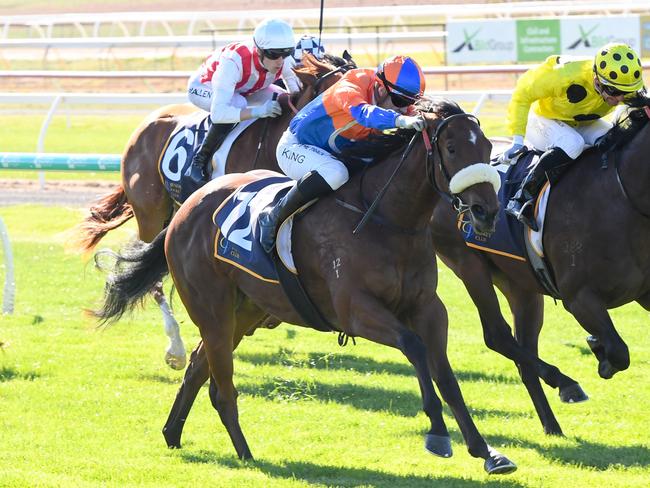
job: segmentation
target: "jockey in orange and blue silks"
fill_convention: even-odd
[[[335,190],[345,183],[349,177],[348,169],[338,157],[344,149],[368,138],[371,134],[388,129],[399,128],[423,130],[426,124],[422,116],[412,116],[412,106],[424,93],[425,79],[420,67],[412,58],[405,56],[394,56],[383,62],[376,70],[366,69],[354,69],[349,71],[335,84],[299,111],[294,117],[278,144],[276,154],[280,167],[287,176],[299,181],[273,209],[261,214],[259,220],[261,233],[260,240],[267,252],[273,248],[277,223],[311,200]]]
[[[291,26],[283,20],[272,19],[261,22],[255,29],[251,43],[232,43],[212,53],[188,81],[188,99],[196,106],[210,112],[211,127],[193,161],[190,176],[198,185],[208,177],[207,166],[214,152],[234,123],[254,118],[275,117],[281,114],[280,104],[272,98],[274,93],[284,91],[273,83],[281,78],[290,93],[300,90],[300,83],[292,68],[295,64],[292,57],[295,47],[295,37]]]

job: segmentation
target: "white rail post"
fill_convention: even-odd
[[[13,314],[14,309],[15,289],[15,283],[13,263],[13,258],[8,233],[1,217],[0,218],[0,237],[2,241],[4,251],[5,269],[5,279],[3,303],[3,314]]]
[[[62,99],[62,95],[57,95],[54,99],[46,116],[42,124],[39,134],[37,145],[37,152],[40,153],[44,152],[44,142],[45,136],[49,127],[50,122]],[[45,189],[45,172],[39,172],[39,177],[40,189],[43,190]]]

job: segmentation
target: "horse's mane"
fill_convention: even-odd
[[[605,152],[609,152],[622,147],[629,143],[649,121],[648,115],[645,110],[646,106],[650,105],[650,99],[641,96],[639,100],[632,100],[629,104],[630,108],[617,119],[609,132],[598,141],[597,146]]]
[[[416,109],[423,113],[438,115],[438,118],[445,118],[453,115],[465,113],[457,103],[449,99],[438,97],[424,97],[415,104]]]
[[[295,73],[300,73],[317,77],[334,70],[343,66],[349,65],[349,70],[357,66],[352,60],[349,61],[342,57],[336,56],[328,53],[324,54],[322,61],[307,52],[303,57],[300,64],[297,65],[294,69]]]
[[[385,132],[378,135],[374,135],[363,141],[358,142],[352,146],[342,151],[341,156],[350,162],[362,158],[368,158],[378,162],[386,158],[396,151],[401,149],[410,141],[416,130],[399,129],[401,130]],[[456,102],[445,98],[435,97],[426,97],[421,99],[415,104],[415,108],[420,112],[428,114],[433,114],[440,118],[445,118],[455,114],[465,113]]]

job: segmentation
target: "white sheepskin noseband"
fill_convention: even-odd
[[[494,186],[495,193],[498,193],[501,185],[501,180],[498,172],[495,167],[485,163],[475,163],[457,172],[451,179],[449,183],[449,189],[452,194],[456,194],[460,193],[473,185],[480,183],[490,183]]]

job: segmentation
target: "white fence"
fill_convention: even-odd
[[[144,36],[148,29],[162,30],[169,35],[196,35],[206,28],[219,31],[232,26],[248,31],[261,20],[268,17],[280,17],[291,21],[296,28],[303,27],[313,30],[318,24],[320,12],[318,8],[305,9],[294,9],[222,11],[150,12],[129,12],[43,15],[21,15],[0,17],[0,37],[10,38],[16,30],[24,34],[25,29],[43,38],[52,38],[57,28],[66,26],[82,37],[98,37],[104,29],[118,32],[125,36],[135,35]],[[404,30],[415,22],[441,23],[448,19],[467,18],[500,18],[546,16],[564,16],[568,15],[648,13],[648,0],[625,0],[617,2],[609,0],[569,0],[565,1],[540,1],[474,4],[381,6],[338,8],[326,8],[324,12],[324,23],[328,30],[335,29],[339,32],[359,32],[368,21],[389,20],[396,30]]]
[[[110,93],[99,94],[93,93],[16,93],[0,92],[0,104],[49,104],[49,108],[40,128],[36,151],[44,152],[44,142],[50,123],[56,111],[64,105],[108,104],[113,105],[151,105],[158,106],[187,102],[187,95],[183,93],[155,94],[132,94]],[[473,111],[476,115],[486,101],[496,99],[507,102],[511,94],[511,90],[492,90],[488,91],[476,90],[466,90],[464,91],[451,91],[427,92],[428,95],[444,96],[460,102],[468,102],[475,101],[476,105]]]

